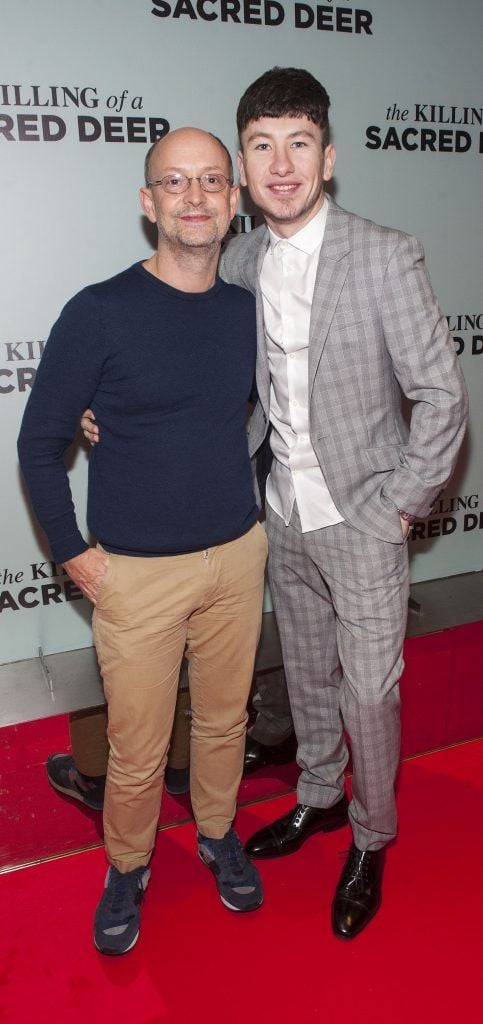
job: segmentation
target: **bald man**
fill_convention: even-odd
[[[247,703],[260,627],[267,544],[254,495],[245,426],[247,402],[253,385],[256,352],[255,301],[245,290],[222,282],[216,274],[220,248],[239,199],[228,151],[216,137],[194,128],[176,130],[152,146],[145,161],[145,186],[140,189],[141,208],[159,232],[156,254],[107,281],[84,289],[66,305],[51,333],[25,413],[19,441],[19,455],[35,512],[48,538],[53,555],[94,606],[93,631],[108,704],[110,749],[104,809],[105,844],[109,868],[94,924],[94,943],[103,954],[125,954],[138,940],[141,903],[148,883],[181,660],[186,646],[192,705],[191,762],[191,799],[198,832],[198,853],[215,877],[222,903],[236,912],[257,909],[263,898],[260,879],[232,827],[243,763]],[[78,529],[63,457],[85,406],[91,406],[103,428],[103,443],[93,451],[89,466],[88,525],[98,547],[90,547]]]

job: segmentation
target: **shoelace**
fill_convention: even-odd
[[[109,909],[112,914],[119,915],[127,913],[130,909],[130,904],[134,901],[135,905],[142,901],[144,893],[142,885],[138,877],[134,878],[119,873],[114,874],[114,883],[110,880],[109,888],[111,895],[110,905]]]
[[[360,852],[351,848],[350,850],[342,851],[340,855],[341,858],[348,858],[347,862],[342,875],[340,885],[348,889],[357,888],[361,883],[365,887],[370,886],[373,881],[371,867],[371,858]]]
[[[293,826],[298,827],[303,819],[306,809],[306,805],[300,805],[297,809],[296,813],[293,819]],[[290,817],[290,813],[287,817],[288,818]]]
[[[248,865],[243,855],[243,848],[241,842],[236,834],[232,831],[228,835],[225,846],[220,848],[220,858],[227,866],[230,872],[241,876],[247,872]]]

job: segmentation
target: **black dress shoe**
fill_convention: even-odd
[[[266,745],[259,742],[248,734],[247,736],[245,749],[243,773],[245,776],[261,768],[269,766],[286,764],[295,760],[297,749],[297,740],[293,731],[287,738],[280,743],[271,745]]]
[[[382,880],[385,849],[377,851],[361,851],[352,844],[337,887],[332,907],[332,923],[334,934],[344,939],[350,939],[359,934],[377,912],[382,902]]]
[[[300,848],[308,837],[320,831],[329,832],[342,827],[348,822],[348,802],[345,795],[334,805],[327,809],[320,809],[301,804],[297,804],[294,809],[268,826],[258,831],[246,842],[245,849],[249,856],[257,858],[276,857],[292,853]]]

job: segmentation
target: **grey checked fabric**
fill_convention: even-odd
[[[350,735],[354,772],[350,813],[355,842],[360,849],[378,849],[396,834],[394,783],[399,754],[399,680],[408,600],[408,566],[398,509],[425,517],[452,474],[465,429],[467,414],[466,390],[446,320],[436,302],[425,266],[423,248],[416,239],[348,213],[330,201],[314,290],[309,341],[309,407],[311,440],[332,497],[345,523],[301,535],[296,510],[288,527],[274,513],[268,513],[269,570],[302,769],[298,797],[304,803],[327,808],[340,796],[347,753],[341,719]],[[270,382],[259,277],[268,242],[266,227],[230,241],[222,258],[221,273],[227,281],[246,287],[256,295],[258,324],[257,389],[259,400],[249,424],[249,453],[256,454],[268,430]],[[401,391],[413,402],[409,430],[401,410]]]
[[[465,430],[467,411],[466,389],[447,323],[436,301],[425,266],[422,246],[416,239],[392,229],[385,228],[347,212],[330,202],[314,292],[309,344],[309,383],[311,439],[334,502],[345,521],[366,533],[394,543],[402,543],[398,507],[425,517],[452,473]],[[221,275],[230,282],[243,285],[256,295],[258,323],[257,387],[259,402],[249,423],[249,447],[252,455],[259,449],[268,428],[270,376],[263,327],[263,309],[258,277],[269,240],[266,227],[230,241],[221,260]],[[401,389],[414,404],[409,432],[401,410]]]
[[[354,530],[345,523],[302,534],[296,508],[288,528],[279,516],[268,508],[269,576],[280,635],[295,729],[299,743],[297,760],[302,770],[297,791],[299,803],[326,808],[340,798],[344,782],[343,773],[348,758],[343,726],[350,736],[353,765],[353,797],[349,810],[355,841],[359,849],[378,849],[395,836],[397,821],[393,785],[399,761],[400,738],[398,681],[403,668],[402,647],[406,625],[409,590],[407,545],[390,544]]]

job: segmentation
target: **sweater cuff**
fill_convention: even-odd
[[[78,530],[77,533],[61,539],[53,540],[49,538],[54,561],[58,564],[62,564],[70,559],[75,557],[81,554],[90,548]]]

